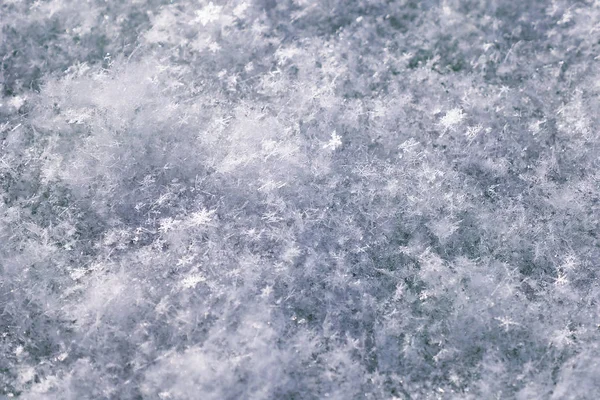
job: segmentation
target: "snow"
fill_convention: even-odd
[[[273,0],[10,0],[0,2],[0,398],[47,399],[596,399],[600,390],[599,225],[600,75],[597,71],[600,3],[586,0],[519,1],[449,0],[351,1]]]

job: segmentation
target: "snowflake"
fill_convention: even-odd
[[[208,46],[209,50],[214,53],[219,52],[217,51],[221,50],[221,46],[216,42],[210,42]]]
[[[571,21],[573,17],[571,10],[567,10],[563,15],[560,21],[557,22],[558,25],[562,25],[567,23]]]
[[[563,262],[561,266],[562,270],[569,271],[577,269],[580,265],[580,262],[576,255],[572,254],[570,254],[565,257]]]
[[[455,385],[459,385],[461,381],[461,378],[454,372],[453,372],[449,375],[449,379],[451,383]]]
[[[287,249],[286,249],[283,255],[282,259],[288,262],[292,262],[301,254],[301,250],[297,247],[293,246]]]
[[[441,118],[440,123],[445,129],[453,129],[465,119],[465,115],[462,109],[458,108],[455,108],[450,110]]]
[[[469,126],[465,135],[469,140],[473,140],[483,129],[484,128],[480,125],[475,125],[477,126]]]
[[[278,216],[276,211],[272,211],[268,212],[262,214],[264,215],[260,218],[263,220],[267,222],[268,223],[276,223],[282,220],[282,218]]]
[[[573,344],[574,343],[573,338],[573,333],[567,328],[555,331],[550,339],[550,343],[554,345],[560,349],[562,349]]]
[[[158,229],[160,232],[165,233],[174,229],[177,224],[177,220],[176,222],[173,218],[165,218],[160,221],[160,225]]]
[[[433,222],[430,226],[430,228],[435,235],[442,241],[444,241],[447,239],[459,229],[459,225],[460,221],[453,221],[449,218],[445,218],[438,221]]]
[[[208,225],[212,220],[213,215],[215,214],[215,210],[208,210],[204,208],[199,211],[193,213],[189,216],[188,221],[189,226],[199,226]]]
[[[20,96],[15,96],[8,101],[9,104],[16,109],[20,109],[25,103],[25,98]]]
[[[500,322],[500,324],[498,324],[506,330],[504,331],[508,331],[511,325],[512,326],[519,326],[520,324],[507,317],[501,317],[497,318],[494,318]]]
[[[410,138],[402,143],[399,147],[399,149],[405,152],[412,152],[414,148],[418,146],[419,142],[413,138]]]
[[[273,292],[273,287],[269,285],[269,286],[264,287],[261,292],[261,297],[265,298],[270,296],[269,295]]]
[[[145,176],[140,183],[141,187],[146,189],[153,185],[156,181],[155,177],[153,175],[149,174]]]
[[[32,367],[23,367],[20,372],[18,379],[18,383],[22,384],[33,381],[36,375],[35,369]]]
[[[64,112],[64,116],[69,124],[83,124],[90,120],[93,116],[92,111],[84,108],[85,109],[79,109],[75,110],[73,109],[69,109]]]
[[[286,48],[282,48],[278,49],[275,55],[277,58],[280,65],[285,63],[286,61],[290,60],[297,55],[301,53],[301,50],[297,48],[293,47],[284,47]]]
[[[236,91],[236,86],[238,82],[238,78],[237,75],[231,75],[233,76],[229,76],[226,81],[228,86],[228,90],[235,91]]]
[[[236,17],[241,19],[245,14],[248,8],[249,8],[249,4],[246,2],[244,2],[240,4],[233,9],[233,15]]]
[[[557,286],[563,286],[569,283],[569,281],[565,273],[561,271],[559,271],[556,278],[554,280],[554,284]]]
[[[264,192],[271,192],[277,189],[279,189],[287,185],[287,183],[282,181],[275,181],[271,179],[263,180],[264,184],[258,188],[259,191]]]
[[[262,234],[262,231],[259,231],[255,228],[250,228],[252,229],[248,229],[243,232],[244,235],[249,237],[251,241],[252,240],[259,240]]]
[[[547,122],[544,118],[544,120],[539,120],[531,122],[528,127],[529,129],[534,135],[540,132],[541,130],[541,125],[545,124]]]
[[[418,296],[419,300],[424,301],[431,297],[432,295],[432,293],[431,292],[427,290],[423,290]]]
[[[199,283],[206,281],[205,277],[199,274],[193,274],[183,279],[180,283],[182,287],[187,289],[194,288]]]
[[[484,43],[482,46],[482,47],[485,53],[486,52],[491,48],[494,47],[494,43]]]
[[[180,258],[177,263],[177,266],[185,266],[189,265],[194,261],[195,257],[195,255],[191,254],[193,255],[187,255]]]
[[[336,131],[333,131],[331,135],[331,139],[322,147],[325,149],[329,149],[334,150],[341,146],[342,145],[341,136],[338,135]]]
[[[87,272],[87,270],[83,268],[75,268],[70,271],[70,275],[71,279],[76,280],[81,279]]]
[[[196,12],[197,17],[195,21],[199,21],[204,27],[209,23],[216,21],[219,19],[222,8],[222,6],[216,6],[211,2],[202,9]]]

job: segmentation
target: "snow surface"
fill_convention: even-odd
[[[596,0],[0,0],[0,398],[45,399],[344,399],[600,399],[600,288],[598,284],[600,195],[600,1]]]

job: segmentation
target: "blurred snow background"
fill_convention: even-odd
[[[0,0],[0,398],[55,399],[597,399],[600,394],[599,184],[600,4],[597,0],[241,0]]]

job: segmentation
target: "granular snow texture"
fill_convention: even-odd
[[[600,399],[600,136],[600,0],[0,0],[0,399],[300,400],[315,399]]]

